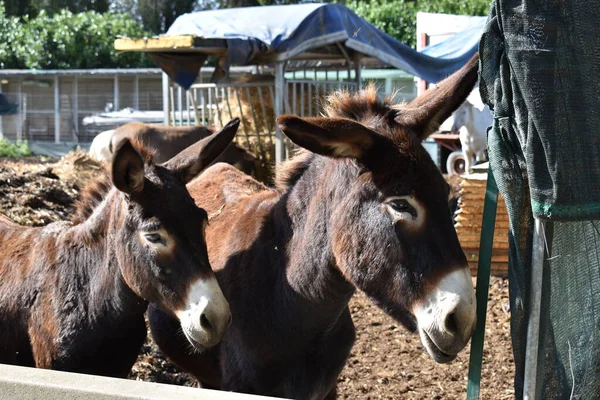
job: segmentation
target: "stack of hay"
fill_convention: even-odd
[[[484,202],[487,179],[487,172],[469,174],[462,177],[459,204],[455,219],[455,225],[459,240],[467,258],[473,275],[476,275],[479,256],[480,237],[482,228]],[[509,245],[508,241],[509,221],[507,211],[503,196],[499,195],[493,243],[491,273],[495,276],[506,276],[508,272],[508,263]]]
[[[227,87],[227,97],[217,104],[220,114],[214,113],[213,125],[220,129],[224,123],[236,117],[241,118],[241,123],[236,140],[239,145],[260,156],[264,162],[271,162],[274,158],[274,143],[275,123],[274,100],[271,95],[274,94],[274,87],[262,86],[245,86],[241,87]],[[295,100],[293,90],[288,90],[288,97],[285,108],[290,110],[295,104],[297,114],[301,114],[300,107],[307,113],[309,108],[309,102],[313,101],[311,105],[315,111],[319,109],[322,93],[319,97],[315,96],[316,89],[313,83],[306,84],[304,94],[298,87]],[[236,79],[234,83],[244,83],[249,84],[253,83],[262,84],[266,83],[275,84],[273,75],[245,74]],[[285,145],[290,147],[290,142]],[[309,85],[311,95],[309,96]]]

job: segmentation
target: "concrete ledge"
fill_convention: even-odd
[[[14,366],[0,364],[0,400],[98,400],[174,400],[265,400],[274,398],[233,393],[171,385],[102,377],[97,376]]]

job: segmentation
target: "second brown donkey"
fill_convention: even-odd
[[[223,129],[183,151],[164,164],[155,164],[145,147],[127,138],[118,144],[112,161],[111,174],[88,187],[72,221],[54,223],[40,228],[22,227],[0,215],[0,363],[110,376],[126,377],[133,365],[147,334],[144,315],[149,301],[176,319],[189,348],[205,348],[219,343],[230,321],[230,309],[210,267],[202,225],[207,223],[207,213],[195,204],[185,184],[223,152],[234,136],[240,121],[234,121]]]
[[[466,99],[477,79],[478,58],[474,58],[463,68],[409,104],[397,105],[379,99],[373,87],[354,94],[342,92],[330,96],[324,118],[278,117],[279,128],[296,144],[306,149],[280,168],[277,188],[268,188],[223,163],[209,168],[187,187],[199,206],[205,208],[211,217],[207,231],[208,252],[219,282],[231,307],[233,322],[219,345],[201,354],[191,354],[179,332],[180,324],[163,312],[150,307],[151,333],[162,350],[178,365],[195,376],[205,387],[297,399],[335,398],[336,381],[348,357],[356,335],[347,303],[358,288],[392,317],[419,334],[424,348],[437,363],[451,362],[469,341],[476,322],[475,294],[467,261],[458,241],[448,204],[448,185],[421,143]]]

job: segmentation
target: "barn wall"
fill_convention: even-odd
[[[18,105],[16,114],[0,114],[0,133],[9,140],[21,139],[31,141],[56,141],[56,127],[59,131],[58,139],[62,142],[90,142],[96,132],[88,132],[82,122],[85,117],[104,112],[108,108],[118,106],[119,109],[130,107],[146,111],[155,110],[162,110],[161,75],[158,70],[154,73],[135,76],[130,71],[125,74],[117,74],[118,90],[115,90],[115,75],[98,74],[56,75],[44,73],[37,75],[25,71],[23,75],[13,74],[3,75],[0,70],[0,90],[9,103]],[[58,82],[58,97],[56,92],[56,82]],[[136,95],[135,90],[136,86],[140,92]],[[54,101],[58,98],[58,107]],[[56,124],[57,116],[60,122]]]

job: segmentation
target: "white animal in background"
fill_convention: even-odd
[[[474,158],[478,163],[486,160],[485,150],[487,149],[487,128],[492,125],[493,116],[488,107],[480,101],[477,101],[478,95],[469,98],[454,112],[451,132],[455,134],[459,134],[462,150],[465,160],[465,172],[470,173],[474,164]]]
[[[91,158],[97,161],[103,162],[111,159],[112,155],[109,149],[109,145],[113,135],[114,130],[108,130],[102,132],[95,136],[91,144],[89,152]]]

